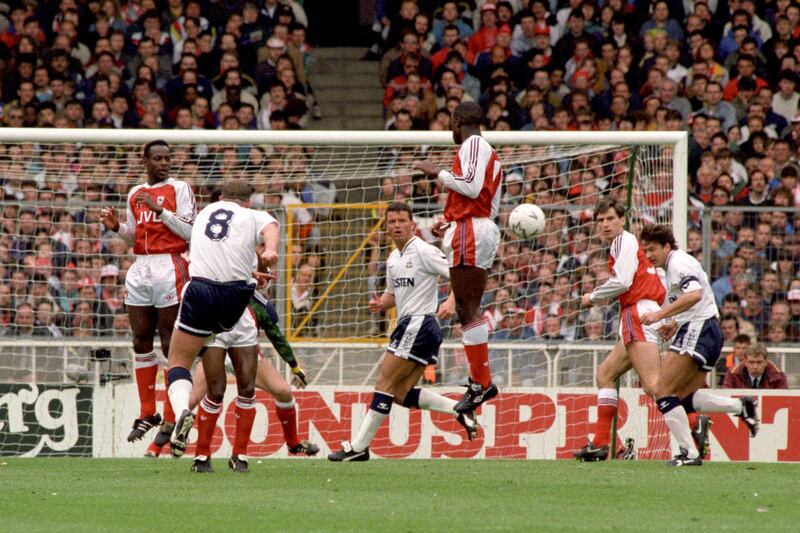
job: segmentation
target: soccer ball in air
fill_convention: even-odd
[[[538,235],[544,230],[545,224],[545,215],[541,208],[536,205],[527,203],[516,206],[510,214],[508,223],[511,230],[519,237],[526,240],[531,239]]]

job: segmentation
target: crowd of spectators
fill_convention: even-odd
[[[42,2],[28,0],[0,5],[0,48],[2,119],[5,125],[17,127],[100,128],[253,129],[299,129],[309,115],[322,116],[308,79],[312,51],[306,41],[307,15],[297,1],[253,0],[238,2],[209,2],[205,0],[169,0],[161,4],[151,0],[106,0]]]

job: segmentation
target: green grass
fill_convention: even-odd
[[[575,531],[579,530],[650,531],[798,531],[800,522],[800,464],[709,463],[700,468],[670,469],[657,462],[617,462],[586,464],[566,461],[378,460],[356,464],[337,464],[312,460],[251,460],[251,474],[238,476],[227,470],[224,459],[214,460],[216,473],[207,475],[190,474],[188,460],[14,459],[0,457],[0,531],[40,531],[242,531]]]

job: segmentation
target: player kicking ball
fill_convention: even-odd
[[[625,220],[625,208],[619,200],[612,198],[602,198],[594,210],[594,219],[600,231],[601,240],[609,246],[608,261],[611,278],[588,294],[584,294],[581,301],[584,306],[591,307],[600,299],[618,298],[620,305],[620,339],[597,370],[597,418],[593,440],[573,454],[580,461],[602,461],[608,458],[612,422],[617,408],[618,394],[614,382],[633,367],[638,375],[644,392],[650,396],[654,395],[659,367],[658,324],[643,324],[641,318],[644,314],[658,311],[665,300],[665,289],[656,271],[633,234],[624,230]],[[636,453],[631,443],[621,457],[632,460]]]
[[[133,340],[135,375],[141,410],[127,438],[129,442],[139,441],[151,428],[161,424],[161,431],[155,436],[162,446],[167,443],[174,426],[175,418],[168,401],[165,405],[163,422],[156,409],[156,381],[158,370],[158,358],[153,346],[154,336],[158,332],[164,357],[169,353],[171,335],[178,312],[182,289],[189,280],[189,268],[182,255],[186,250],[196,212],[194,194],[186,182],[170,178],[171,147],[162,139],[145,144],[142,159],[148,181],[131,188],[127,198],[127,222],[121,222],[114,207],[101,209],[101,223],[133,246],[136,259],[127,274],[125,304],[128,312]]]
[[[642,325],[649,326],[670,318],[674,320],[662,327],[662,335],[672,341],[662,362],[655,388],[656,402],[672,434],[679,446],[680,453],[666,464],[673,466],[698,466],[703,464],[702,457],[706,441],[705,434],[694,442],[687,415],[696,411],[733,413],[741,417],[750,430],[751,436],[755,436],[759,427],[755,400],[749,397],[731,398],[715,394],[706,388],[706,376],[714,367],[723,347],[723,339],[719,323],[719,314],[707,276],[701,265],[693,256],[678,248],[672,229],[665,225],[648,225],[642,231],[639,239],[647,257],[656,267],[665,269],[669,303],[659,310],[647,312],[641,316]]]
[[[298,363],[293,350],[278,326],[277,314],[271,302],[257,291],[248,306],[248,310],[232,332],[219,335],[209,346],[203,354],[204,365],[198,365],[193,374],[194,385],[190,402],[191,409],[198,405],[207,393],[208,388],[204,370],[208,352],[215,353],[225,345],[229,355],[232,349],[255,350],[258,357],[260,351],[258,344],[248,344],[254,340],[250,334],[241,334],[232,342],[227,339],[234,332],[247,332],[252,318],[256,327],[263,329],[278,353],[289,365],[293,374],[292,384],[299,388],[305,388],[307,384],[305,373]],[[292,454],[300,454],[314,457],[319,451],[319,447],[308,440],[301,440],[298,435],[296,403],[290,386],[265,357],[259,357],[255,378],[255,387],[272,395],[275,399],[275,413],[281,424],[288,450]],[[246,441],[235,449],[229,465],[237,471],[246,471]],[[237,425],[239,420],[239,402],[237,398]],[[238,469],[234,468],[233,464],[238,465]],[[241,469],[244,462],[245,470]]]
[[[398,318],[397,326],[391,335],[391,342],[385,353],[368,412],[353,442],[343,442],[340,450],[328,455],[328,459],[335,462],[352,461],[367,461],[370,457],[369,446],[380,426],[389,415],[393,402],[405,407],[437,411],[453,415],[464,428],[470,441],[475,438],[479,426],[472,411],[460,413],[455,410],[457,402],[429,390],[415,387],[422,377],[425,366],[436,363],[442,338],[435,314],[437,310],[437,284],[439,276],[449,277],[447,262],[441,251],[415,236],[415,225],[411,208],[406,204],[395,202],[388,206],[385,214],[387,231],[396,247],[387,260],[387,290],[379,297],[375,296],[368,303],[373,314],[397,306]],[[452,295],[438,308],[438,317],[445,319],[452,317],[455,302]]]
[[[223,183],[221,200],[205,207],[198,215],[191,234],[190,267],[191,280],[186,287],[171,340],[168,362],[168,394],[173,410],[178,416],[171,442],[172,457],[181,457],[185,451],[188,435],[194,423],[194,416],[189,407],[192,386],[191,365],[210,336],[233,329],[243,314],[254,293],[256,285],[252,270],[258,245],[263,242],[265,246],[260,263],[269,268],[276,263],[279,237],[278,222],[268,213],[247,208],[253,188],[244,180],[230,180]]]
[[[450,282],[455,299],[458,316],[463,328],[463,342],[470,369],[470,382],[463,398],[456,406],[456,411],[462,413],[473,411],[480,405],[498,395],[498,388],[492,383],[488,357],[488,325],[479,308],[486,287],[487,273],[493,263],[500,241],[500,231],[493,221],[498,215],[501,190],[499,186],[503,175],[500,161],[495,150],[482,136],[480,128],[484,116],[481,107],[472,101],[458,104],[452,115],[451,126],[454,142],[460,146],[449,171],[440,169],[429,161],[414,162],[414,166],[430,177],[435,177],[449,191],[443,215],[445,219],[431,229],[438,238],[443,234],[442,249],[447,254],[450,271]]]

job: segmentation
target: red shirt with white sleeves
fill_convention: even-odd
[[[480,135],[473,135],[464,141],[454,159],[451,171],[443,170],[439,172],[438,178],[449,191],[444,212],[445,219],[450,222],[475,217],[481,218],[498,216],[500,197],[500,185],[503,174],[500,161],[496,152],[488,142]]]
[[[192,225],[197,212],[194,195],[190,186],[184,181],[169,178],[163,181],[153,184],[144,183],[133,187],[127,197],[127,222],[121,225],[117,233],[134,245],[134,254],[139,255],[170,254],[179,254],[187,251],[187,242],[190,238]],[[159,214],[153,211],[145,204],[134,201],[135,196],[142,190],[146,191],[164,210]]]
[[[599,299],[618,297],[622,309],[635,304],[641,300],[653,300],[659,305],[663,304],[666,294],[666,290],[655,268],[645,255],[636,237],[628,231],[624,231],[613,240],[609,251],[608,262],[612,276],[604,283],[594,289],[590,296],[590,300],[594,302]]]

